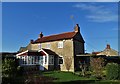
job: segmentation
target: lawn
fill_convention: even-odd
[[[83,80],[90,80],[88,78],[82,77],[79,76],[74,74],[71,72],[66,72],[54,71],[51,71],[47,72],[43,72],[43,75],[46,76],[52,77],[56,79],[52,82],[69,82]]]
[[[23,83],[28,84],[52,84],[50,83],[55,84],[65,84],[63,83],[68,84],[74,84],[76,83],[79,84],[77,83],[82,84],[120,84],[120,81],[116,81],[104,80],[97,80],[94,78],[81,77],[81,76],[74,74],[71,72],[54,71],[50,71],[44,72],[39,71],[35,72],[33,70],[33,73],[23,74],[23,76],[18,76],[13,80],[16,80],[10,83],[11,84],[25,84]]]
[[[45,76],[53,77],[54,78],[53,82],[56,84],[57,83],[67,83],[72,84],[76,83],[87,84],[120,84],[120,81],[114,81],[110,80],[112,81],[108,80],[97,80],[94,78],[89,78],[83,77],[76,75],[71,72],[66,72],[54,71],[50,71],[48,72],[42,72],[44,76]]]

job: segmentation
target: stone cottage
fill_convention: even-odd
[[[99,55],[112,56],[119,56],[119,55],[118,51],[115,50],[110,47],[110,44],[107,44],[106,48],[102,51],[97,54],[99,57]]]
[[[70,32],[67,32],[59,34],[47,36],[44,36],[42,32],[40,33],[38,38],[35,40],[31,40],[29,44],[25,47],[21,47],[18,54],[16,55],[20,60],[19,62],[21,66],[30,66],[39,65],[39,69],[42,70],[55,70],[68,71],[68,70],[73,72],[78,68],[78,64],[76,56],[78,54],[84,54],[84,44],[85,42],[80,32],[80,28],[78,24],[76,24],[75,28],[74,26],[74,31]]]

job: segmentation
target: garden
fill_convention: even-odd
[[[120,84],[120,65],[116,63],[109,63],[105,64],[105,60],[102,58],[92,58],[90,62],[90,67],[88,68],[84,63],[80,65],[80,67],[81,71],[73,72],[69,72],[69,69],[67,72],[59,71],[40,71],[37,69],[31,69],[25,70],[17,64],[15,59],[4,59],[2,62],[2,84],[50,84],[67,83],[71,84],[75,83],[88,84]]]

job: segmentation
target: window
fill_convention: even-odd
[[[50,43],[47,43],[46,48],[49,49],[50,49],[50,45],[51,47]]]
[[[24,64],[27,64],[27,56],[25,56],[25,60]]]
[[[23,60],[21,55],[20,58],[20,64],[23,64]]]
[[[39,56],[39,64],[42,65],[43,65],[43,56]]]
[[[35,56],[35,64],[38,64],[39,57],[37,56]]]
[[[58,59],[58,64],[63,64],[63,59],[64,58],[60,57]]]
[[[31,56],[31,59],[33,65],[34,63],[34,56]]]
[[[49,58],[49,64],[54,64],[54,56],[50,55]]]
[[[58,42],[58,48],[63,48],[63,42],[61,41],[62,42]]]
[[[30,64],[32,64],[32,56],[30,56]]]
[[[35,63],[35,56],[32,56],[33,62],[34,65]]]
[[[30,64],[30,56],[28,56],[28,64]]]
[[[25,64],[25,56],[23,56],[23,64]]]
[[[47,64],[47,56],[45,56],[45,64]]]

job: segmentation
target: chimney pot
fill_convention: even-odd
[[[40,38],[44,37],[43,36],[43,33],[41,31],[39,37]]]
[[[33,43],[35,41],[32,39],[31,38],[30,43]]]
[[[108,43],[106,49],[111,49],[109,44]]]
[[[76,24],[75,28],[74,26],[74,31],[76,32],[80,32],[80,29],[79,24]]]

